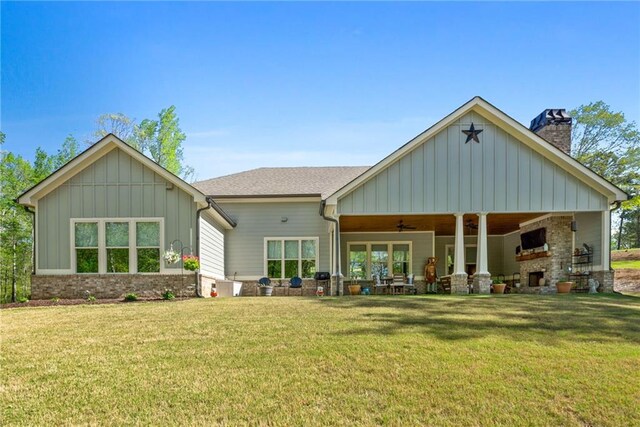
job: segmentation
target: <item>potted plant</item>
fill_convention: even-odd
[[[260,297],[261,296],[271,296],[273,292],[273,286],[271,285],[271,281],[267,278],[263,278],[258,281],[257,285]]]
[[[199,260],[197,256],[191,255],[184,255],[183,258],[183,265],[184,269],[191,271],[197,271],[199,268]]]
[[[493,282],[493,289],[495,294],[504,294],[505,288],[506,288],[506,284],[500,279],[494,279]]]
[[[566,280],[561,280],[556,283],[556,289],[558,294],[569,294],[574,284],[573,282],[565,279]]]
[[[177,263],[180,259],[180,257],[179,253],[174,250],[172,245],[171,245],[170,249],[164,252],[163,258],[166,262],[169,265]]]
[[[351,295],[360,295],[361,291],[361,286],[358,282],[357,279],[357,275],[354,279],[354,281],[348,286],[350,294]]]

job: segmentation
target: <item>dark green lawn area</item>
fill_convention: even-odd
[[[1,415],[3,425],[117,424],[330,425],[576,425],[619,426],[640,425],[640,297],[614,295],[508,296],[499,297],[457,296],[309,298],[250,298],[36,308],[2,310],[1,317]]]

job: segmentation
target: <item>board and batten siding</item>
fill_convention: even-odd
[[[264,276],[264,237],[319,237],[318,255],[319,261],[319,271],[330,271],[330,244],[328,224],[319,214],[319,202],[271,202],[249,203],[228,202],[221,200],[216,201],[229,216],[237,222],[237,227],[226,232],[226,277],[248,280]],[[282,222],[282,218],[287,218],[286,222]]]
[[[520,231],[516,231],[518,232],[511,233],[504,236],[503,245],[503,271],[506,276],[511,276],[515,273],[520,273],[520,263],[516,259],[516,248],[521,245]]]
[[[576,222],[577,230],[575,234],[575,248],[583,248],[583,243],[593,248],[593,267],[602,267],[602,225],[603,217],[602,212],[580,212],[573,215]],[[580,270],[580,266],[576,269]]]
[[[349,257],[348,247],[350,243],[369,243],[373,242],[380,243],[411,242],[411,273],[417,276],[423,276],[425,263],[427,257],[433,256],[434,233],[412,232],[407,231],[400,233],[396,232],[386,233],[340,233],[341,253],[341,268],[343,276],[348,277],[350,272]]]
[[[71,270],[71,239],[70,218],[164,218],[164,249],[168,248],[171,242],[179,238],[185,246],[193,247],[195,243],[195,230],[196,204],[190,194],[168,183],[160,176],[120,149],[114,149],[37,201],[37,261],[38,269],[49,270]],[[180,263],[171,266],[165,265],[166,268],[181,268]]]
[[[557,165],[534,151],[479,114],[472,112],[466,115],[405,155],[338,200],[338,210],[340,214],[490,212],[599,211],[607,209],[607,198]],[[466,136],[462,131],[468,129],[472,121],[476,129],[482,129],[479,144],[472,141],[465,144]]]
[[[224,279],[225,275],[225,262],[224,258],[225,250],[225,231],[210,215],[203,213],[200,217],[200,237],[199,241],[200,247],[200,267],[203,274],[209,275],[217,279]]]

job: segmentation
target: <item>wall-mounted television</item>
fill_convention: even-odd
[[[521,234],[521,242],[523,250],[528,250],[538,248],[543,246],[546,242],[546,228],[540,228]]]

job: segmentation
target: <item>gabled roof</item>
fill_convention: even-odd
[[[369,167],[353,166],[343,167],[284,167],[260,168],[193,183],[195,187],[203,193],[216,198],[247,197],[318,197],[325,198],[370,168]]]
[[[375,165],[327,197],[327,204],[335,205],[338,199],[347,194],[408,153],[421,144],[425,142],[454,122],[469,112],[473,111],[488,119],[526,145],[546,158],[557,164],[607,197],[610,203],[627,200],[629,196],[621,189],[582,164],[572,157],[533,132],[523,125],[477,95],[472,99],[386,157]]]
[[[41,181],[20,195],[16,200],[19,204],[27,206],[35,206],[35,201],[48,193],[80,172],[113,149],[119,148],[172,184],[193,196],[195,202],[204,207],[209,205],[215,218],[226,228],[233,228],[236,224],[222,209],[197,189],[127,144],[113,134],[109,134],[75,157]]]

